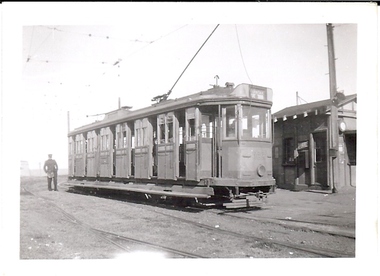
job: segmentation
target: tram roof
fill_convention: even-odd
[[[226,87],[215,86],[211,89],[179,98],[166,100],[153,104],[150,106],[136,110],[130,110],[130,107],[122,108],[106,113],[104,119],[75,129],[68,134],[69,136],[104,127],[111,124],[116,124],[127,121],[143,118],[192,106],[210,104],[208,105],[224,104],[228,102],[237,102],[242,101],[255,102],[264,106],[271,107],[273,94],[272,89],[265,87],[248,84],[240,84],[234,88],[233,83],[226,83]]]

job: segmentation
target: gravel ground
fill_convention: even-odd
[[[90,196],[67,192],[67,188],[61,185],[58,192],[47,192],[45,178],[21,178],[20,213],[20,260],[38,260],[51,263],[58,260],[81,260],[80,266],[90,260],[95,260],[96,266],[105,261],[120,261],[132,264],[160,261],[158,267],[170,259],[174,261],[174,266],[181,265],[181,257],[147,245],[128,242],[113,241],[93,230],[96,229],[170,248],[210,259],[206,264],[230,260],[239,272],[239,261],[252,260],[268,263],[264,260],[275,260],[285,268],[291,264],[280,260],[293,259],[307,261],[319,259],[323,256],[293,248],[281,246],[282,243],[319,248],[346,253],[341,257],[355,258],[355,188],[345,189],[336,194],[317,192],[294,192],[277,189],[275,194],[270,195],[268,202],[261,210],[237,211],[211,209],[207,210],[173,208],[171,205],[161,205],[143,204],[132,201],[124,201],[95,196]],[[154,269],[149,266],[143,267],[147,270]],[[62,177],[58,182],[62,182],[66,179]],[[272,245],[271,241],[280,242]],[[271,268],[278,269],[277,265]],[[261,268],[256,267],[258,272]]]

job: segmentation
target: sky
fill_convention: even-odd
[[[7,3],[0,4],[1,14],[1,173],[1,230],[6,230],[1,236],[18,243],[19,212],[7,212],[19,208],[19,202],[12,195],[19,196],[19,160],[28,161],[32,169],[40,166],[51,152],[61,168],[67,168],[67,150],[68,112],[70,112],[70,130],[97,119],[95,115],[117,109],[119,97],[122,104],[136,109],[150,105],[152,97],[168,92],[189,62],[216,26],[220,24],[174,88],[170,98],[176,98],[209,89],[219,75],[219,85],[226,82],[249,83],[273,88],[273,113],[296,103],[296,91],[306,103],[329,98],[329,86],[326,23],[334,24],[334,35],[338,90],[343,90],[346,95],[358,93],[358,134],[357,205],[362,212],[356,216],[356,230],[361,242],[357,244],[357,258],[344,263],[334,260],[335,267],[342,274],[351,274],[364,266],[370,268],[378,253],[374,240],[376,224],[378,169],[378,151],[377,24],[376,4],[360,3],[129,3],[41,3]],[[42,266],[32,262],[18,264],[18,246],[9,246],[7,250],[6,269],[28,272],[32,267],[43,276]],[[285,267],[297,275],[293,262],[273,266],[263,265],[254,268],[273,269],[282,274]],[[317,266],[312,262],[313,270],[308,270],[308,274],[319,275],[326,272],[326,266]],[[67,263],[54,270],[57,275],[67,275]],[[248,266],[240,264],[230,266],[239,272]],[[108,266],[124,272],[125,264]],[[101,261],[91,266],[98,269]],[[358,265],[358,261],[365,261],[364,265]],[[329,271],[339,273],[330,267]]]
[[[67,168],[67,131],[101,118],[95,115],[117,109],[118,104],[132,106],[134,110],[151,105],[152,97],[168,92],[191,60],[215,28],[216,29],[174,87],[170,98],[178,98],[209,89],[216,82],[215,75],[219,76],[218,84],[223,85],[227,82],[256,84],[274,89],[272,113],[296,103],[296,92],[301,98],[301,104],[329,98],[329,75],[327,45],[326,23],[270,24],[246,23],[242,24],[183,22],[157,22],[145,21],[139,24],[50,24],[42,23],[22,25],[22,97],[19,103],[22,110],[28,114],[25,131],[40,133],[29,140],[34,146],[23,144],[20,158],[29,162],[30,168],[38,168],[49,152],[53,154],[62,168]],[[334,23],[334,36],[337,82],[338,90],[343,90],[346,95],[357,93],[357,24]]]

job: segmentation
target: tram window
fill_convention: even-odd
[[[87,146],[87,150],[88,152],[92,152],[93,146],[92,138],[89,138],[88,141]]]
[[[78,140],[77,142],[76,140],[76,154],[81,154],[82,152],[82,148],[83,142],[82,140]],[[79,139],[81,139],[80,137]]]
[[[203,114],[202,117],[201,133],[203,138],[212,138],[213,128],[213,124],[212,119],[210,115]]]
[[[91,146],[91,151],[95,151],[96,146],[95,145],[95,138],[91,138],[91,143],[92,141]]]
[[[140,143],[141,139],[140,135],[141,136],[140,134],[141,130],[141,129],[136,129],[136,139],[135,137],[136,141],[136,145],[137,147],[141,146],[141,141]]]
[[[260,120],[259,115],[256,115],[252,116],[252,138],[259,138],[261,137],[260,132],[261,128],[260,130]],[[263,137],[265,134],[266,133],[263,133]]]
[[[270,123],[269,119],[270,117],[269,110],[267,109],[249,106],[242,106],[242,123],[241,127],[242,131],[242,139],[250,139],[252,138],[257,139],[270,139]]]
[[[118,134],[118,143],[117,141],[118,148],[124,148],[124,134],[121,130]]]
[[[179,144],[183,144],[183,127],[179,127],[178,136],[178,140]]]
[[[107,150],[108,148],[108,135],[104,135],[103,138],[103,145],[102,150]]]
[[[226,124],[226,133],[225,133],[227,138],[235,138],[236,136],[236,125],[235,110],[235,106],[229,106],[231,107],[226,107],[224,108]]]
[[[174,141],[173,137],[174,139],[173,132],[173,118],[172,116],[168,116],[167,119],[167,126],[168,138],[168,142],[172,142]]]
[[[193,119],[188,119],[188,124],[189,128],[188,133],[188,141],[192,141],[196,140],[195,122],[195,118],[191,118]]]
[[[164,117],[160,117],[162,118],[159,118],[159,122],[158,129],[160,135],[159,136],[159,143],[165,143],[165,136],[166,138],[165,131],[165,121]]]
[[[123,147],[122,145],[123,148],[127,148],[127,141],[126,132],[124,132],[123,139]]]
[[[69,140],[69,153],[70,155],[73,154],[72,145],[72,141],[70,137]]]
[[[142,144],[140,145],[146,145],[147,143],[146,138],[147,140],[147,127],[143,127],[145,128],[142,128],[142,133],[141,142]]]
[[[131,141],[132,149],[136,148],[135,147],[135,136],[133,136],[131,137]]]

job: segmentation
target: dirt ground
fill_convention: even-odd
[[[58,192],[48,191],[45,177],[21,178],[20,201],[20,260],[54,261],[55,260],[131,260],[131,255],[124,252],[144,253],[143,262],[168,259],[160,250],[152,250],[149,246],[128,243],[122,247],[107,238],[101,238],[94,229],[142,240],[209,258],[215,261],[222,260],[265,259],[320,258],[320,256],[271,244],[264,241],[276,240],[280,242],[322,248],[348,253],[343,256],[355,257],[355,228],[356,196],[355,188],[342,189],[336,194],[318,191],[310,192],[294,192],[278,189],[269,198],[263,209],[247,212],[222,212],[215,210],[206,210],[198,212],[187,212],[168,206],[160,206],[141,204],[131,201],[123,201],[95,196],[90,196],[69,192],[66,186],[60,184]],[[247,235],[252,235],[264,240],[252,241]],[[67,178],[60,176],[59,183],[64,182]],[[212,232],[213,228],[227,232]],[[196,224],[205,225],[199,229]],[[234,236],[228,233],[239,233]]]

